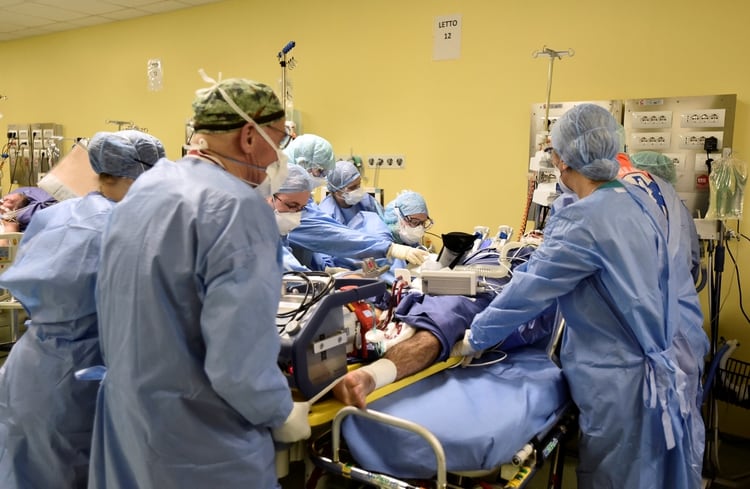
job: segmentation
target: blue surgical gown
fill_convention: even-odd
[[[0,488],[85,488],[87,484],[89,452],[98,383],[76,381],[73,374],[77,370],[102,363],[98,343],[96,308],[94,293],[102,233],[114,203],[97,192],[84,197],[64,201],[37,212],[25,232],[15,262],[0,278],[0,287],[7,288],[21,302],[31,319],[28,329],[13,347],[0,373]]]
[[[525,266],[517,269],[510,283],[472,323],[470,341],[475,348],[484,349],[501,341],[518,325],[532,318],[556,300],[567,323],[560,352],[563,371],[580,412],[579,422],[582,435],[579,447],[578,485],[583,489],[634,488],[700,488],[700,463],[694,446],[697,408],[688,398],[689,382],[696,382],[680,368],[680,352],[675,340],[680,319],[677,287],[663,220],[650,206],[643,191],[617,182],[604,185],[587,197],[557,211],[546,226],[544,241]]]
[[[302,215],[301,223],[288,234],[289,243],[302,264],[313,269],[320,269],[320,265],[316,266],[313,263],[313,253],[320,253],[333,256],[360,259],[369,257],[378,258],[385,257],[392,243],[392,240],[377,236],[373,236],[357,230],[351,229],[320,210],[318,206],[311,200],[307,205]]]
[[[382,220],[384,212],[382,207],[372,195],[366,194],[360,202],[348,208],[341,208],[331,193],[320,202],[319,207],[320,210],[342,224],[348,225],[350,220],[360,212],[371,212],[377,214]]]
[[[96,284],[102,354],[108,370],[99,390],[92,446],[90,487],[99,489],[265,488],[278,488],[270,427],[280,426],[291,412],[292,400],[288,383],[277,365],[280,343],[275,323],[281,287],[281,246],[272,210],[259,193],[214,164],[199,158],[187,157],[175,163],[163,160],[140,177],[115,209],[103,240],[101,270]]]

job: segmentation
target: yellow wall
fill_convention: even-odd
[[[524,2],[477,0],[382,0],[371,2],[344,0],[290,0],[284,3],[252,0],[228,0],[214,4],[140,19],[0,44],[0,93],[10,97],[0,103],[0,129],[4,134],[7,123],[52,122],[63,124],[66,136],[90,136],[98,130],[114,130],[105,119],[131,120],[166,142],[170,158],[178,158],[194,90],[206,85],[197,74],[199,67],[214,75],[250,77],[277,87],[281,71],[275,55],[290,39],[298,44],[292,52],[298,64],[289,74],[305,132],[317,133],[332,141],[337,154],[405,154],[406,170],[380,172],[377,181],[389,200],[404,187],[424,194],[436,223],[435,232],[469,231],[476,225],[519,227],[525,198],[530,105],[546,99],[549,60],[531,56],[545,45],[555,50],[575,49],[575,56],[555,62],[552,100],[562,101],[737,94],[734,152],[745,159],[750,152],[750,65],[747,61],[746,21],[750,16],[750,3],[740,0],[717,0],[708,4],[694,0],[633,0],[626,2],[571,0]],[[460,60],[432,61],[434,17],[460,13],[463,23]],[[740,311],[735,275],[728,259],[723,285],[725,300],[721,316],[722,336],[737,337],[750,348],[750,328]],[[147,91],[146,61],[159,56],[164,66],[164,89],[158,92]],[[742,272],[743,290],[750,290],[746,241],[730,245]],[[375,175],[366,169],[368,184],[375,184]],[[740,348],[740,355],[750,359],[749,348]]]

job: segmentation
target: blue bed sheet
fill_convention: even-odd
[[[561,372],[548,358],[545,352],[535,347],[528,347],[511,352],[505,361],[490,366],[450,369],[431,376],[370,404],[369,408],[417,423],[432,432],[444,446],[448,472],[488,470],[511,461],[513,455],[537,434],[552,427],[569,399],[568,389]],[[349,417],[343,423],[342,432],[350,451],[359,466],[367,470],[405,478],[432,478],[436,472],[436,463],[432,449],[419,435],[360,417]]]

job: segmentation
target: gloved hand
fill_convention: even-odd
[[[387,253],[387,257],[400,259],[404,260],[413,265],[421,265],[430,256],[428,251],[401,244],[393,243],[390,247]]]
[[[470,335],[470,329],[467,329],[464,334],[464,337],[459,341],[455,343],[451,350],[450,357],[474,355],[477,352],[471,345],[469,341]]]
[[[293,407],[289,415],[283,425],[272,430],[272,437],[276,442],[290,443],[309,438],[311,434],[311,428],[309,424],[308,417],[310,406],[308,402],[294,402]]]

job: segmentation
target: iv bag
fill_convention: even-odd
[[[713,163],[709,177],[710,192],[709,197],[709,205],[705,219],[741,219],[743,210],[744,190],[747,179],[747,166],[745,162],[731,156],[719,160]]]

